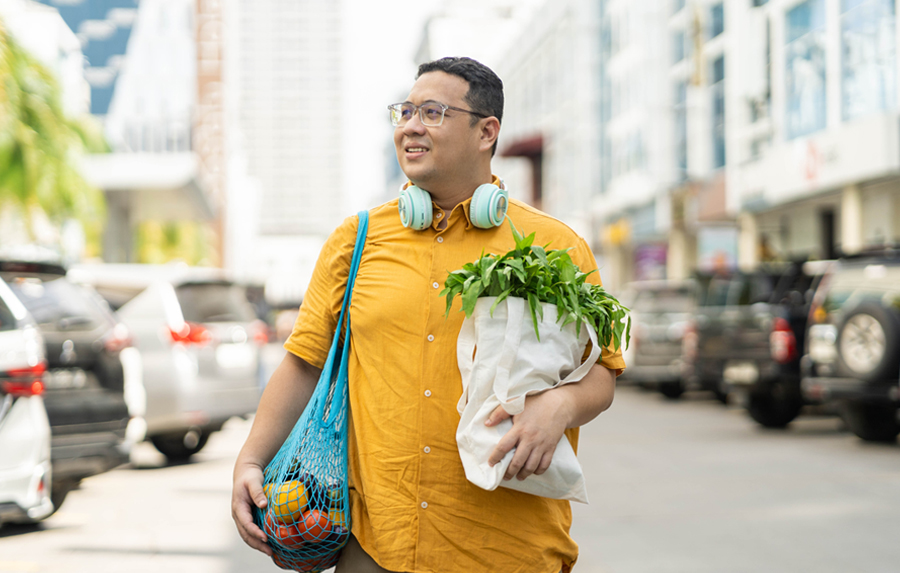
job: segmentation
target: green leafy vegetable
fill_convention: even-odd
[[[484,254],[475,262],[465,264],[462,269],[450,272],[440,295],[446,297],[446,317],[456,296],[461,296],[462,310],[470,317],[479,297],[498,297],[491,308],[491,314],[499,303],[508,297],[520,297],[527,301],[538,340],[538,322],[543,316],[541,301],[556,305],[561,328],[573,322],[577,325],[584,323],[594,328],[603,347],[611,345],[619,349],[624,334],[626,347],[630,342],[630,324],[626,319],[628,309],[623,306],[601,286],[586,282],[586,278],[594,271],[583,273],[568,255],[568,249],[553,250],[533,245],[535,234],[524,237],[509,220],[517,248],[503,255]]]

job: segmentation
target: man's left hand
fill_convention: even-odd
[[[508,452],[515,447],[515,453],[503,479],[509,480],[515,477],[522,481],[532,474],[541,475],[549,468],[555,450],[570,421],[571,415],[567,394],[552,390],[526,398],[524,412],[511,417],[500,405],[493,411],[486,422],[487,426],[495,426],[504,420],[512,417],[513,427],[505,434],[491,454],[488,461],[492,467],[501,461]]]

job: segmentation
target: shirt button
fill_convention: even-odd
[[[439,236],[437,239],[438,244],[443,242],[443,237]]]
[[[430,447],[426,446],[424,447],[424,451],[427,455],[427,453],[430,453],[431,449]]]
[[[432,335],[428,335],[427,339],[429,340],[427,341],[434,341],[434,336]]]
[[[425,509],[428,507],[428,503],[423,501],[421,504],[421,506],[424,510]]]
[[[425,390],[424,394],[426,397],[430,397],[432,393],[431,392],[430,390]]]
[[[432,286],[434,287],[432,288],[438,289],[440,285],[439,284],[438,282],[433,282]]]
[[[441,217],[442,219],[443,213],[444,212],[439,212],[438,214],[437,212],[436,218],[440,219]]]

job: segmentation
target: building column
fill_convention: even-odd
[[[669,239],[666,263],[666,277],[669,279],[678,280],[687,278],[689,274],[689,269],[687,247],[688,249],[686,233],[684,229],[672,227],[669,233]]]
[[[751,271],[758,266],[760,261],[759,252],[759,230],[756,218],[752,213],[742,212],[738,217],[739,234],[738,245],[738,267],[744,271]]]
[[[851,185],[844,188],[841,197],[840,232],[841,242],[841,252],[846,255],[861,252],[863,245],[862,196],[861,190],[858,185]]]

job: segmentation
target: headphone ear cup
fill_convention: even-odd
[[[401,187],[398,207],[401,223],[404,227],[411,228],[415,230],[423,230],[431,226],[433,219],[433,209],[430,194],[414,185],[410,185],[406,188]]]
[[[483,184],[477,188],[472,198],[469,209],[470,219],[476,227],[487,229],[501,225],[505,218],[508,207],[508,191],[491,184]]]

